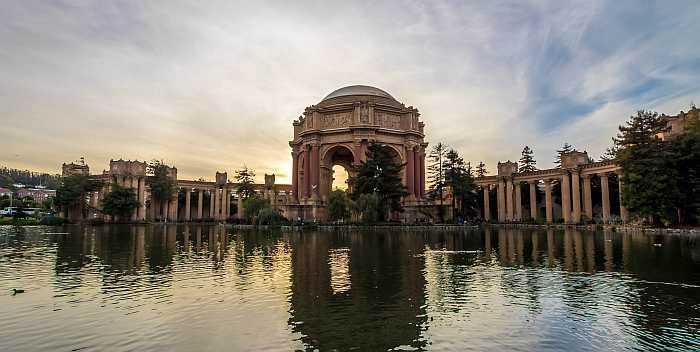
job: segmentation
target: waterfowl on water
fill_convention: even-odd
[[[13,295],[15,295],[19,293],[23,293],[26,291],[23,289],[19,289],[13,288]]]

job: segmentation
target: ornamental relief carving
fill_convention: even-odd
[[[347,112],[339,113],[325,115],[322,120],[322,128],[333,128],[346,127],[351,125],[352,118],[351,114]]]
[[[360,108],[360,123],[367,124],[369,123],[369,108],[367,104],[365,103],[363,103]]]
[[[375,111],[375,116],[376,120],[381,127],[393,129],[401,129],[401,118],[400,116],[388,113]]]

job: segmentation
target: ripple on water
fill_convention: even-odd
[[[567,231],[478,231],[459,234],[341,233],[303,233],[237,232],[214,226],[162,226],[106,227],[27,228],[19,232],[0,226],[0,293],[0,339],[0,350],[52,351],[59,350],[314,350],[492,350],[700,350],[700,266],[697,245],[680,237],[669,238],[661,248],[651,246],[649,237]],[[14,296],[8,294],[13,287],[24,288],[26,293]]]

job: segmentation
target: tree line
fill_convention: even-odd
[[[36,172],[5,167],[0,167],[0,187],[2,187],[14,190],[15,189],[14,184],[23,184],[29,186],[38,186],[40,185],[45,186],[50,189],[56,189],[60,183],[61,176],[57,174],[52,175],[52,174]]]

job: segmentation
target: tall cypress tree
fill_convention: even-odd
[[[445,174],[445,161],[448,147],[440,142],[432,148],[428,156],[429,161],[428,170],[429,191],[428,194],[431,199],[439,201],[438,215],[440,222],[444,222],[444,193],[446,185]]]
[[[353,184],[353,192],[352,197],[356,200],[363,194],[374,194],[379,198],[378,203],[378,219],[381,221],[388,219],[389,211],[402,211],[401,198],[409,194],[408,193],[402,182],[401,171],[404,165],[397,161],[391,149],[379,143],[373,143],[368,146],[366,154],[366,161],[363,161],[358,170],[357,175],[351,181]]]
[[[476,177],[482,177],[486,176],[487,173],[486,166],[482,161],[480,161],[476,168]]]
[[[255,170],[251,169],[244,165],[242,169],[236,170],[234,178],[237,184],[236,192],[244,198],[246,199],[255,194],[254,185]]]
[[[572,145],[571,145],[567,142],[565,142],[562,147],[562,149],[556,151],[557,153],[555,159],[555,163],[556,167],[561,167],[561,154],[564,153],[570,152],[574,149]]]
[[[521,158],[519,162],[519,172],[529,172],[537,170],[536,166],[536,161],[533,156],[533,151],[529,146],[525,146],[521,154]]]

